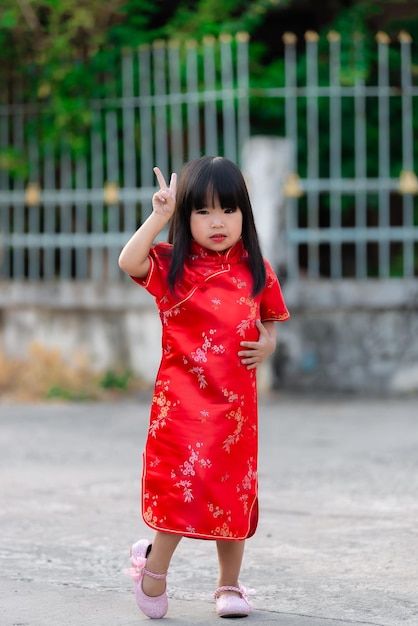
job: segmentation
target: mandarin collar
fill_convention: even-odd
[[[200,245],[194,240],[191,241],[188,257],[193,263],[204,264],[212,264],[237,263],[244,259],[247,255],[247,251],[245,250],[242,238],[241,237],[235,245],[223,252],[212,251]]]

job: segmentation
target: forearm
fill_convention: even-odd
[[[158,214],[153,212],[135,233],[127,243],[122,250],[119,257],[119,267],[125,272],[131,275],[141,278],[147,275],[149,268],[149,261],[148,257],[150,249],[159,233],[161,232],[168,222],[167,216]]]
[[[252,369],[256,367],[275,351],[277,339],[277,333],[276,326],[274,321],[264,321],[256,320],[256,326],[259,331],[259,336],[258,341],[254,342],[247,341],[243,341],[239,344],[246,349],[238,351],[238,355],[241,359],[241,362],[248,367],[246,369]]]
[[[277,327],[275,322],[271,320],[269,320],[262,322],[262,323],[269,336],[270,340],[274,342],[274,348],[276,347],[277,341]]]

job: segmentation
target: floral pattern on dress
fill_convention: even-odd
[[[256,375],[254,370],[246,370],[238,356],[241,341],[256,341],[260,333],[255,324],[256,319],[284,320],[289,316],[281,294],[280,286],[270,266],[266,261],[267,282],[263,291],[252,297],[252,278],[248,263],[248,256],[241,239],[234,247],[222,254],[211,252],[193,242],[184,267],[183,278],[172,292],[167,283],[172,248],[170,244],[159,243],[150,251],[150,273],[145,279],[134,279],[155,297],[162,323],[162,357],[156,380],[150,416],[150,425],[145,449],[142,482],[142,509],[144,521],[155,530],[208,539],[242,540],[256,532],[258,510],[257,459],[257,435],[258,421]]]
[[[177,316],[181,314],[181,308],[180,306],[176,306],[166,311],[164,311],[161,316],[162,321],[163,325],[168,325],[169,321],[170,318],[173,317]]]
[[[249,310],[248,315],[245,319],[242,319],[236,327],[236,331],[240,336],[245,337],[248,330],[254,327],[255,319],[256,321],[258,307],[256,301],[251,297],[242,297],[237,300],[237,304],[247,306]]]
[[[208,359],[207,358],[207,354],[210,349],[217,354],[222,354],[226,351],[222,344],[218,345],[213,345],[213,339],[208,337],[206,333],[202,333],[203,341],[201,345],[191,352],[191,357],[194,362],[201,363],[206,363]],[[211,329],[208,334],[215,334],[217,330]]]
[[[223,442],[223,448],[226,452],[230,453],[232,446],[238,443],[241,437],[243,426],[247,420],[247,417],[243,415],[241,406],[236,409],[230,412],[225,416],[229,419],[233,419],[236,421],[236,425],[235,429]]]
[[[232,280],[233,284],[238,288],[236,289],[242,289],[246,287],[247,285],[246,281],[233,277]]]
[[[156,524],[158,520],[157,516],[155,515],[154,514],[152,509],[149,505],[143,513],[144,521],[149,524]]]
[[[213,503],[208,503],[208,510],[212,515],[214,520],[218,522],[214,530],[214,534],[218,535],[222,537],[232,537],[234,536],[230,528],[230,524],[232,520],[232,514],[230,509],[225,510],[218,506]]]
[[[234,401],[238,400],[238,394],[233,391],[223,388],[222,391],[223,395],[227,398],[229,403],[236,402]]]
[[[210,468],[212,465],[210,459],[201,458],[200,455],[203,444],[198,442],[193,445],[189,443],[188,450],[188,458],[176,469],[171,471],[171,478],[176,481],[173,485],[183,491],[184,502],[190,502],[194,499],[193,490],[193,480],[196,475],[196,468],[199,467],[205,469]],[[177,481],[178,475],[187,477]]]
[[[221,525],[216,526],[212,532],[212,536],[213,535],[217,538],[225,538],[223,539],[230,538],[235,538],[235,536],[231,530],[230,527],[227,522],[225,522]]]
[[[190,373],[196,376],[199,383],[199,385],[200,389],[204,389],[207,385],[207,381],[205,377],[204,371],[202,367],[195,367],[188,370]]]
[[[160,381],[158,385],[156,384],[155,392],[152,401],[152,403],[158,407],[158,412],[153,418],[150,425],[149,430],[150,435],[155,438],[158,430],[165,427],[170,419],[170,411],[178,405],[178,402],[172,402],[165,393],[169,391],[169,383]]]

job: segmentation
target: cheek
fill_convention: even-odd
[[[191,234],[194,239],[200,235],[202,230],[202,224],[198,221],[192,218],[190,221],[190,226]]]

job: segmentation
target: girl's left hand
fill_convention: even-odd
[[[240,343],[241,346],[248,349],[238,352],[238,356],[241,357],[241,363],[247,366],[247,369],[252,369],[256,368],[270,355],[274,352],[276,345],[276,336],[274,323],[269,324],[269,328],[271,328],[271,335],[260,320],[256,320],[256,325],[259,331],[259,338],[257,342],[244,341]]]

